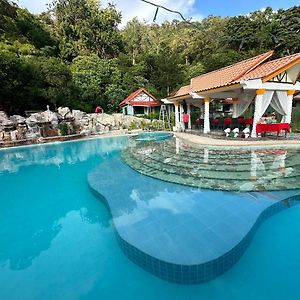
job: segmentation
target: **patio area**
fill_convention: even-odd
[[[300,90],[300,84],[298,80],[300,69],[300,53],[273,60],[271,60],[274,50],[265,53],[215,71],[192,78],[189,85],[181,87],[174,95],[162,100],[167,104],[173,104],[175,108],[175,123],[174,130],[178,132],[188,130],[202,130],[204,134],[209,134],[213,131],[224,131],[227,136],[233,131],[233,137],[241,136],[242,130],[246,138],[250,137],[255,138],[265,136],[269,133],[275,133],[277,139],[282,131],[286,135],[290,130],[294,94],[295,96]],[[225,104],[229,107],[225,112],[215,107]],[[192,111],[198,111],[199,115],[196,119],[192,120]]]

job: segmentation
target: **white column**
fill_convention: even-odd
[[[175,123],[176,131],[179,131],[180,127],[179,112],[179,103],[176,103],[174,104],[175,108]]]
[[[187,113],[189,116],[188,129],[191,130],[191,112],[190,105],[188,102],[187,107]]]
[[[257,136],[256,130],[256,126],[260,119],[261,115],[261,110],[263,98],[263,95],[265,91],[264,89],[259,89],[257,90],[256,91],[255,106],[255,110],[254,115],[252,129],[251,136],[252,138],[256,138]]]
[[[206,135],[209,131],[210,132],[209,114],[209,102],[210,98],[205,98],[204,101],[204,132]]]
[[[293,96],[295,92],[295,90],[288,90],[287,93],[287,114],[284,120],[284,123],[289,123],[290,125],[291,121],[292,109],[292,104]]]

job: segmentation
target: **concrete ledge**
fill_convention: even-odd
[[[224,147],[229,146],[246,147],[259,146],[284,146],[282,147],[291,146],[299,146],[300,148],[300,141],[298,140],[269,140],[271,141],[263,140],[257,140],[249,139],[241,141],[242,140],[220,139],[214,139],[214,138],[195,135],[188,133],[177,133],[173,133],[176,137],[196,145],[207,146],[220,146]]]

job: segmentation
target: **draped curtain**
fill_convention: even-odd
[[[262,95],[262,99],[260,101],[256,101],[255,104],[255,108],[254,121],[259,121],[260,119],[263,115],[267,109],[271,102],[274,92],[275,91],[267,91]]]
[[[275,91],[267,91],[262,95],[257,95],[256,98],[255,105],[255,109],[253,123],[251,137],[256,137],[256,125],[267,109],[271,102],[274,92]]]
[[[242,115],[247,109],[251,103],[254,97],[255,93],[247,93],[240,95],[239,100],[239,102],[233,104],[236,106],[234,108],[232,117],[235,118],[236,118]]]
[[[273,109],[277,112],[283,116],[281,122],[285,123],[290,123],[291,109],[291,104],[286,91],[276,91],[270,104]]]

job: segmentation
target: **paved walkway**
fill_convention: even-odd
[[[247,147],[252,146],[279,146],[298,145],[300,148],[300,141],[296,139],[293,140],[289,139],[273,140],[269,140],[251,139],[251,138],[243,140],[234,140],[230,138],[226,139],[227,138],[221,139],[197,135],[190,133],[186,133],[180,132],[182,133],[175,132],[175,136],[181,139],[191,143],[200,145],[217,146],[243,146]]]

